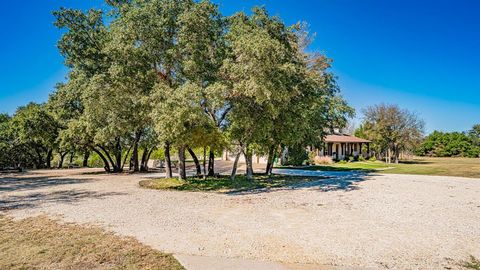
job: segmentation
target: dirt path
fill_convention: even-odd
[[[291,263],[310,263],[331,265],[382,268],[411,269],[439,269],[444,267],[459,268],[456,263],[471,254],[480,257],[480,180],[463,178],[404,175],[365,175],[343,176],[300,188],[232,195],[149,190],[138,188],[138,180],[149,175],[112,175],[96,174],[91,170],[78,169],[55,171],[37,171],[20,175],[0,175],[0,210],[19,217],[41,214],[59,215],[68,221],[97,223],[120,234],[132,236],[160,250],[178,254],[255,259]]]

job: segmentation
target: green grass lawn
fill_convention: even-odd
[[[229,176],[207,177],[206,179],[193,177],[189,177],[185,180],[181,180],[177,178],[163,178],[148,180],[143,180],[138,183],[141,187],[153,189],[165,189],[187,191],[211,191],[225,193],[247,191],[258,189],[265,189],[278,188],[315,181],[321,179],[325,179],[325,177],[285,176],[287,175],[273,175],[269,176],[262,174],[255,174],[254,180],[251,181],[246,179],[244,175],[237,175],[234,181],[231,180]]]
[[[457,176],[475,178],[480,178],[480,158],[438,158],[420,157],[414,159],[402,162],[398,164],[389,164],[379,161],[372,162],[370,161],[359,162],[337,163],[330,165],[321,165],[302,167],[295,167],[295,169],[334,171],[359,170],[367,172],[376,172],[396,174],[408,174],[431,175]],[[277,167],[280,168],[294,168],[292,167]]]

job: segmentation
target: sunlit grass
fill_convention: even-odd
[[[205,179],[202,178],[190,177],[185,180],[181,180],[177,178],[162,178],[150,180],[143,180],[138,183],[141,187],[153,189],[166,189],[188,191],[208,191],[225,192],[244,191],[258,189],[262,189],[279,188],[292,185],[316,181],[320,179],[324,179],[324,177],[286,176],[288,175],[273,175],[269,176],[262,174],[256,174],[253,180],[247,180],[244,175],[238,175],[233,182],[229,176],[209,177]]]
[[[68,224],[60,224],[44,216],[34,217],[16,221],[8,217],[0,215],[0,269],[184,269],[172,255],[162,253],[142,244],[133,238],[123,238],[104,231],[100,228]]]
[[[463,177],[480,178],[480,158],[436,158],[420,157],[405,161],[398,164],[389,164],[379,161],[350,162],[346,163],[337,163],[330,165],[322,165],[302,167],[294,167],[293,169],[317,170],[328,171],[341,171],[358,170],[366,172],[377,172],[395,174],[407,174],[430,175],[459,176]],[[281,168],[293,168],[291,167],[278,167]]]

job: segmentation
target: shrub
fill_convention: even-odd
[[[351,162],[355,161],[355,157],[353,156],[349,156],[348,158],[348,162]]]
[[[341,160],[337,162],[340,164],[345,164],[348,162],[344,160]]]
[[[369,161],[376,161],[377,160],[375,156],[371,156],[369,159]]]
[[[305,161],[309,160],[308,159],[308,155],[306,149],[302,146],[292,146],[294,147],[289,147],[288,152],[287,165],[298,166],[303,165]]]
[[[365,161],[365,157],[361,155],[358,157],[359,162],[360,161]]]
[[[325,165],[332,164],[333,162],[332,158],[328,156],[315,156],[314,159],[314,164],[317,165]]]
[[[308,154],[308,160],[309,164],[316,164],[315,162],[315,158],[317,157],[316,153],[312,151],[311,150]]]

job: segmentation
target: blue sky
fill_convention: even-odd
[[[426,130],[460,131],[467,130],[475,123],[480,123],[480,15],[480,1],[472,0],[447,1],[443,0],[404,1],[394,0],[364,0],[360,1],[334,0],[307,1],[279,0],[260,0],[226,1],[216,0],[225,16],[237,11],[249,11],[253,5],[265,5],[272,15],[278,15],[290,25],[298,21],[308,21],[312,32],[316,32],[316,39],[311,48],[321,51],[334,60],[333,71],[338,77],[343,96],[357,111],[357,124],[361,118],[361,109],[369,105],[380,103],[394,103],[417,113],[426,121]],[[46,101],[56,82],[62,81],[67,71],[63,64],[63,60],[55,47],[61,32],[53,26],[54,17],[50,13],[61,6],[78,8],[101,7],[103,1],[83,0],[73,0],[31,1],[9,1],[3,4],[0,13],[0,35],[2,39],[0,46],[0,112],[13,113],[17,106],[33,101],[40,102]]]

